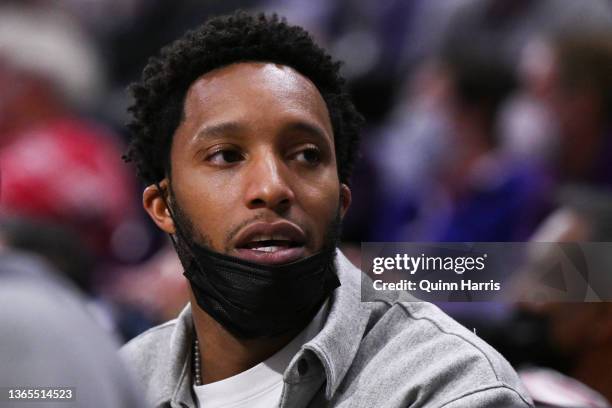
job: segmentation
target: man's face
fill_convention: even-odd
[[[328,229],[338,216],[344,216],[350,202],[350,190],[338,180],[332,127],[326,105],[315,85],[293,69],[282,65],[249,62],[230,65],[205,74],[190,86],[184,102],[184,117],[174,135],[170,153],[171,177],[163,181],[162,186],[171,188],[170,206],[188,220],[198,241],[216,251],[260,263],[275,264],[290,262],[319,251],[324,246]],[[175,227],[155,188],[149,187],[144,196],[145,207],[157,224],[168,233],[175,233]]]

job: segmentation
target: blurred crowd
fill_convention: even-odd
[[[612,188],[612,2],[608,0],[233,0],[226,1],[166,0],[3,0],[0,7],[0,244],[6,249],[37,255],[84,293],[94,315],[105,328],[125,341],[157,323],[173,318],[187,301],[187,288],[177,259],[166,238],[145,217],[140,205],[142,189],[131,168],[120,160],[127,141],[127,85],[138,78],[147,58],[184,31],[211,16],[239,8],[275,12],[310,31],[322,46],[344,62],[343,70],[355,102],[368,121],[362,137],[361,158],[352,181],[353,203],[343,226],[343,248],[358,265],[361,241],[522,241],[542,239],[550,241],[612,241],[612,227],[595,235],[593,226],[609,226]],[[612,362],[612,333],[588,331],[584,325],[603,319],[611,328],[610,311],[587,305],[580,308],[575,327],[562,331],[566,358],[576,364],[558,370],[577,377],[612,400],[612,382],[597,363]],[[515,365],[535,359],[517,347],[531,332],[512,343],[506,310],[493,307],[466,315]],[[581,364],[587,345],[593,354],[604,337],[608,348]],[[567,311],[538,309],[538,315],[567,315]],[[450,307],[449,311],[461,320],[465,314]],[[571,201],[561,193],[572,185]]]

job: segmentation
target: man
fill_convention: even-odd
[[[153,406],[312,407],[525,407],[531,404],[510,366],[492,348],[427,303],[402,303],[388,297],[372,303],[360,303],[360,274],[336,248],[340,222],[351,202],[349,179],[356,152],[361,119],[345,93],[338,65],[302,30],[274,17],[253,17],[240,12],[226,17],[214,18],[166,48],[144,68],[142,81],[134,87],[134,137],[128,154],[148,186],[143,193],[143,206],[156,224],[171,236],[191,287],[191,303],[177,319],[146,332],[125,346],[122,353],[141,381]]]

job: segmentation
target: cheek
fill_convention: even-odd
[[[340,188],[337,178],[322,182],[320,178],[319,183],[303,185],[298,194],[296,194],[299,206],[301,207],[310,223],[315,234],[317,245],[322,243],[329,224],[336,216],[340,200],[339,196]]]
[[[192,177],[181,177],[177,173],[177,178],[175,192],[179,203],[197,230],[209,239],[215,249],[221,250],[230,225],[233,225],[232,215],[238,213],[235,211],[236,203],[240,202],[238,189],[235,184],[223,182],[212,177],[197,177],[195,170]]]

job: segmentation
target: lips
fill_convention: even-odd
[[[235,250],[238,257],[242,259],[262,264],[280,264],[292,262],[305,256],[305,247],[306,237],[304,232],[296,225],[287,221],[278,221],[280,222],[270,223],[260,222],[252,224],[240,232],[236,239]]]

